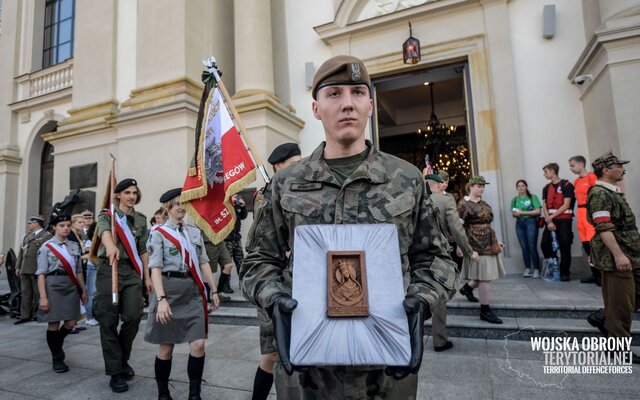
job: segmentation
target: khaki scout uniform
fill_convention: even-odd
[[[392,223],[397,226],[403,274],[412,274],[406,294],[421,296],[434,308],[439,302],[445,302],[453,295],[456,269],[447,252],[448,246],[433,217],[432,205],[427,193],[424,180],[417,168],[402,160],[378,151],[367,140],[368,156],[340,186],[323,156],[325,144],[320,145],[310,156],[276,174],[273,179],[270,206],[265,208],[256,223],[256,230],[261,235],[255,235],[241,271],[243,291],[248,300],[262,308],[266,307],[271,297],[277,293],[291,293],[291,267],[286,251],[294,248],[294,231],[297,225],[314,224],[357,224]],[[385,375],[381,367],[311,367],[307,375],[319,386],[317,390],[298,388],[297,378],[285,381],[283,367],[279,364],[276,374],[276,385],[279,398],[289,399],[296,398],[312,399],[321,398],[360,398],[375,386],[375,398],[414,398],[417,390],[417,375],[412,375],[398,382]],[[294,382],[290,387],[287,382]]]
[[[51,234],[42,228],[36,235],[32,232],[25,235],[22,242],[17,261],[16,269],[21,271],[20,279],[21,287],[21,319],[25,320],[29,320],[33,317],[35,317],[38,310],[39,298],[38,287],[36,274],[37,264],[37,255],[40,248],[45,242],[51,238]]]
[[[123,366],[129,359],[133,341],[138,331],[139,324],[142,316],[144,304],[142,293],[142,281],[121,242],[117,239],[117,247],[120,253],[118,264],[118,280],[119,302],[116,306],[112,304],[112,275],[104,244],[99,247],[98,254],[96,284],[96,293],[94,301],[94,315],[100,323],[100,335],[105,365],[105,371],[107,375],[114,375],[122,373]],[[146,244],[148,240],[148,231],[146,221],[146,216],[139,212],[132,210],[126,217],[127,224],[135,239],[137,251],[140,255],[146,253]],[[102,211],[97,218],[98,237],[102,236],[103,232],[111,230],[111,218]],[[125,214],[117,207],[116,214],[120,217]],[[118,333],[118,326],[121,319],[122,324]]]
[[[604,326],[612,337],[629,337],[634,312],[640,308],[640,235],[637,228],[635,217],[619,187],[602,181],[597,181],[594,187],[590,190],[587,200],[587,221],[595,227],[596,232],[591,241],[591,259],[594,266],[602,271],[602,288],[604,304],[605,319]],[[629,259],[632,265],[632,271],[617,271],[614,258],[599,234],[603,232],[613,232],[616,241],[622,251]]]
[[[438,217],[439,223],[448,239],[458,245],[462,250],[465,257],[470,258],[473,251],[465,232],[459,216],[454,198],[450,195],[442,193],[432,193],[431,198],[433,205],[438,211]],[[433,347],[439,347],[445,346],[447,342],[446,321],[446,303],[442,303],[433,309],[432,322],[432,329]]]

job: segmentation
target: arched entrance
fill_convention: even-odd
[[[43,149],[41,158],[40,177],[39,204],[39,214],[45,216],[46,219],[50,217],[53,200],[53,181],[54,155],[54,147],[49,143],[45,143]]]
[[[28,162],[28,173],[26,197],[26,217],[36,214],[42,215],[47,219],[50,215],[52,206],[53,194],[54,149],[52,145],[43,140],[43,135],[57,131],[57,121],[47,121],[37,132],[30,147]]]

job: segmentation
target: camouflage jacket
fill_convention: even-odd
[[[633,268],[640,268],[640,235],[636,226],[635,217],[624,196],[620,191],[618,187],[598,180],[595,186],[590,189],[587,200],[587,219],[595,228],[596,232],[591,241],[591,258],[594,265],[601,270],[610,271],[616,270],[614,257],[603,241],[599,233],[610,231],[614,236],[621,250],[631,261]]]
[[[493,219],[493,215],[491,207],[481,199],[478,203],[472,201],[466,196],[458,203],[458,212],[463,223],[471,247],[481,255],[493,255],[498,254],[502,251],[494,231],[491,226]]]
[[[271,190],[270,191],[271,184],[266,184],[262,189],[257,192],[254,200],[253,213],[253,219],[254,223],[251,225],[250,229],[247,234],[246,243],[246,251],[248,251],[252,244],[255,235],[256,223],[260,218],[264,208],[270,204]]]
[[[281,292],[291,294],[291,267],[288,263],[287,251],[294,248],[294,230],[298,225],[321,224],[355,224],[392,223],[397,226],[403,273],[410,273],[410,282],[406,294],[415,294],[427,300],[432,308],[437,304],[448,300],[454,293],[454,282],[456,278],[456,266],[447,253],[448,244],[435,219],[431,201],[428,196],[424,180],[418,169],[412,165],[398,158],[378,151],[367,141],[370,152],[364,161],[340,187],[323,157],[324,142],[310,156],[277,173],[271,184],[271,202],[264,207],[256,223],[256,232],[241,269],[242,288],[246,297],[253,303],[264,309],[273,294]]]

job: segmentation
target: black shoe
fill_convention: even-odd
[[[229,282],[227,282],[224,287],[222,291],[222,292],[227,293],[234,293],[234,291],[230,286]]]
[[[585,278],[583,278],[579,281],[582,283],[596,283],[596,277],[593,275],[590,276]]]
[[[467,284],[460,288],[459,293],[465,296],[469,302],[471,302],[475,303],[479,302],[479,299],[474,296],[473,293],[473,288],[470,287],[467,282]]]
[[[480,315],[480,319],[487,322],[497,324],[502,324],[503,322],[500,318],[495,315],[491,309],[481,311]]]
[[[437,352],[442,352],[452,348],[453,347],[453,343],[451,341],[447,341],[443,346],[434,346],[434,351]]]
[[[68,366],[64,363],[64,359],[65,357],[64,353],[60,353],[55,355],[52,357],[52,368],[54,372],[59,373],[63,373],[69,371],[69,370]]]
[[[130,388],[129,387],[125,379],[122,375],[123,374],[115,374],[117,375],[112,375],[111,378],[109,385],[114,393],[121,393],[126,391]]]
[[[127,363],[125,363],[122,370],[122,376],[128,381],[132,379],[135,375],[135,373],[131,366]]]
[[[30,318],[26,319],[20,319],[14,322],[14,325],[17,325],[29,322],[30,322],[33,320]]]
[[[590,314],[587,318],[587,322],[592,326],[595,327],[606,337],[608,337],[608,332],[604,325],[605,317],[602,308]]]
[[[189,385],[189,395],[188,400],[202,400],[200,393],[201,391],[201,385],[202,379],[197,379],[199,380],[190,380]]]
[[[564,282],[569,281],[570,281],[570,275],[568,274],[561,274],[560,280]]]
[[[156,381],[158,389],[158,400],[173,400],[170,394],[169,386],[168,381],[158,381],[156,378]]]
[[[79,332],[79,330],[75,327],[68,333],[71,334],[78,334]]]

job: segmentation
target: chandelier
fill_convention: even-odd
[[[440,121],[435,113],[434,96],[433,90],[434,86],[434,83],[425,82],[425,85],[429,86],[430,90],[431,108],[431,114],[427,126],[424,130],[420,128],[415,132],[419,135],[423,135],[427,143],[441,142],[445,142],[448,136],[453,134],[456,132],[457,126],[453,125],[448,126]]]

